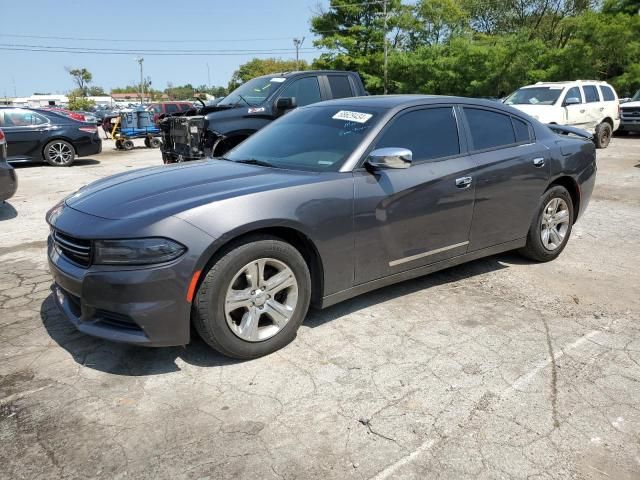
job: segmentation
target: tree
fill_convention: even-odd
[[[249,80],[258,76],[271,74],[279,72],[302,70],[307,70],[308,64],[303,60],[299,61],[296,69],[296,60],[287,60],[272,58],[262,59],[254,58],[254,59],[240,66],[233,74],[228,86],[228,91],[232,91],[241,84]]]
[[[82,91],[85,97],[87,93],[88,85],[92,80],[92,74],[85,68],[77,68],[73,69],[69,67],[66,67],[67,72],[71,75],[79,90]]]
[[[74,111],[85,111],[90,109],[95,106],[95,102],[82,96],[69,96],[68,109]]]
[[[103,88],[98,86],[93,86],[88,88],[88,94],[91,96],[103,96],[107,95]]]

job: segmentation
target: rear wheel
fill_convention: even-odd
[[[556,259],[565,247],[571,233],[574,216],[573,203],[570,195],[566,188],[558,185],[548,189],[542,197],[537,211],[529,230],[525,247],[520,250],[521,255],[536,261],[544,262]]]
[[[256,358],[276,351],[292,341],[308,310],[311,290],[311,283],[309,270],[301,254],[291,245],[275,237],[262,235],[250,238],[227,249],[206,275],[194,300],[193,320],[196,328],[205,342],[224,355],[243,359]]]
[[[612,133],[612,128],[610,124],[606,122],[602,122],[596,127],[595,136],[595,142],[597,148],[606,148],[609,144],[611,139]]]
[[[68,166],[72,165],[75,159],[75,150],[72,144],[63,140],[54,140],[46,145],[44,149],[44,158],[51,166]]]

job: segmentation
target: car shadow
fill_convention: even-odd
[[[0,221],[12,219],[17,217],[18,213],[16,209],[12,205],[6,201],[0,203]]]
[[[41,167],[62,168],[66,167],[54,167],[45,162],[18,162],[10,164],[14,169],[18,170],[36,167]],[[81,158],[74,161],[70,168],[76,167],[93,165],[97,165],[101,163],[99,160],[92,158]]]
[[[218,367],[243,362],[222,356],[210,348],[193,330],[191,343],[182,347],[148,348],[111,342],[89,336],[78,331],[58,310],[51,293],[43,302],[40,311],[41,320],[50,337],[70,354],[77,363],[85,367],[116,375],[131,376],[150,376],[179,371],[181,361],[191,365],[203,367]],[[313,328],[317,328],[331,321],[377,304],[423,290],[428,296],[428,288],[454,282],[506,268],[512,263],[527,262],[516,255],[507,253],[474,261],[381,289],[359,296],[323,310],[311,309],[303,325]]]

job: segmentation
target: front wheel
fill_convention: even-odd
[[[573,203],[570,195],[566,188],[558,185],[547,190],[541,198],[539,206],[528,233],[525,247],[520,250],[521,254],[530,259],[541,262],[546,262],[557,258],[565,247],[571,233],[574,216]]]
[[[609,144],[611,140],[612,132],[612,128],[610,124],[606,122],[601,122],[603,123],[598,124],[595,131],[595,141],[596,147],[601,149],[606,148]]]
[[[54,140],[46,145],[44,149],[44,158],[47,163],[53,166],[68,166],[72,165],[75,159],[75,150],[72,144],[63,140]]]
[[[255,358],[275,352],[292,341],[308,310],[311,293],[311,283],[309,269],[302,255],[291,245],[275,237],[261,235],[251,238],[226,250],[205,276],[193,305],[193,319],[196,329],[205,342],[224,355],[242,359]]]

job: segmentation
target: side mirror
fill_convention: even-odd
[[[405,148],[390,147],[384,148],[376,149],[370,153],[367,159],[367,163],[371,166],[377,169],[381,168],[400,169],[408,168],[411,164],[412,160],[412,151]]]
[[[579,98],[575,97],[569,97],[565,99],[564,104],[566,106],[580,104],[581,102]]]
[[[297,107],[296,97],[280,97],[282,98],[278,98],[275,105],[275,109],[281,111],[292,109]]]

